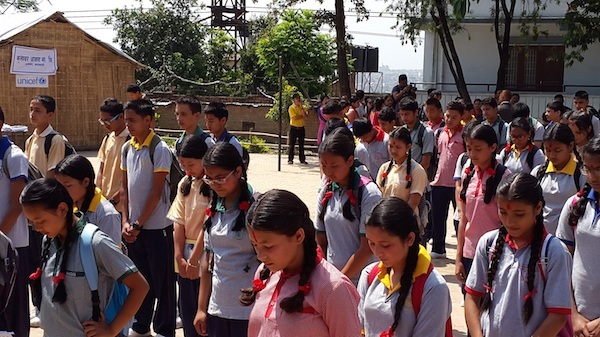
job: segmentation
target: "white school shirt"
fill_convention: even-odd
[[[10,155],[7,159],[8,171],[11,177],[7,177],[3,166],[4,160],[0,157],[0,221],[4,218],[9,210],[10,202],[10,194],[11,182],[20,179],[28,180],[28,162],[27,158],[23,152],[18,146],[12,145]],[[27,247],[29,244],[29,233],[27,220],[22,211],[10,232],[5,234],[10,238],[14,247],[19,248]],[[0,142],[9,142],[7,135],[1,137]],[[19,202],[17,199],[15,202]]]
[[[503,163],[503,165],[509,169],[511,173],[515,173],[524,172],[529,173],[536,167],[545,163],[546,158],[541,149],[538,149],[533,156],[533,164],[530,168],[527,162],[527,158],[529,154],[529,149],[526,148],[520,151],[518,158],[514,149],[512,149],[507,154],[505,150],[502,150],[496,157],[498,162]]]
[[[389,135],[382,130],[377,127],[378,133],[374,140],[370,143],[363,143],[361,142],[366,149],[368,156],[368,163],[366,163],[371,174],[372,179],[376,179],[380,168],[386,162],[390,161],[391,157],[388,150]]]

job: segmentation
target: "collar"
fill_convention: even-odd
[[[372,127],[376,130],[377,130],[377,135],[376,135],[374,140],[376,141],[380,141],[380,142],[384,141],[386,133],[378,126],[376,126]]]
[[[150,147],[150,145],[155,134],[153,130],[152,131],[151,129],[149,134],[146,138],[143,143],[139,143],[137,137],[133,136],[130,141],[132,147],[136,150],[140,150],[144,147]]]
[[[224,130],[220,137],[217,138],[217,142],[224,142],[229,134],[230,134],[227,129],[224,129]]]
[[[224,213],[228,210],[223,202],[223,198],[219,197],[218,196],[217,202],[215,207],[215,211]],[[240,203],[239,196],[235,203],[231,209],[238,209],[238,207]],[[253,195],[253,189],[248,183],[247,186],[250,197],[251,196]]]
[[[430,121],[427,122],[427,123],[430,127],[432,129],[436,128],[436,126],[440,126],[444,120],[443,119],[438,123],[434,124]]]
[[[431,258],[426,249],[421,245],[419,245],[419,249],[417,265],[413,273],[412,278],[413,283],[415,279],[421,275],[425,274],[429,271],[429,267],[431,263]],[[383,263],[379,262],[378,266],[380,270],[377,276],[380,281],[388,290],[388,296],[400,289],[401,285],[400,283],[396,284],[392,289],[391,284],[391,280],[388,268],[384,267]]]
[[[506,238],[505,236],[505,241],[509,246],[511,248],[514,250],[518,250],[518,249],[526,247],[530,245],[533,239],[533,237],[528,240],[525,244],[519,248],[514,242],[511,236],[507,233]],[[543,241],[549,233],[547,232],[545,228],[544,227],[543,234],[543,238],[542,243],[543,245]]]
[[[37,129],[34,129],[34,135],[38,137],[45,137],[49,135],[54,130],[51,125],[47,125],[49,126],[42,132],[43,133],[37,134]]]
[[[193,131],[193,135],[198,136],[202,135],[204,132],[204,131],[198,124],[194,132]],[[180,142],[181,140],[181,143],[188,134],[184,131],[183,131],[179,139]]]
[[[463,125],[461,124],[459,128],[451,135],[451,130],[447,127],[449,126],[445,126],[443,130],[448,134],[449,138],[450,138],[456,135],[462,131],[463,129]]]
[[[96,186],[94,196],[91,201],[88,210],[88,212],[95,212],[101,202],[106,200],[103,196],[101,190],[97,187]],[[79,209],[75,206],[73,208],[74,213],[79,213]]]
[[[127,127],[125,127],[123,131],[118,135],[117,136],[117,137],[122,138],[126,138],[126,137],[130,136],[129,132]]]
[[[594,201],[597,201],[596,193],[594,189],[592,188],[588,194],[587,197],[587,199]]]
[[[562,173],[567,174],[573,176],[575,173],[575,169],[576,171],[577,164],[572,155],[569,161],[562,170],[557,170],[552,162],[550,160],[548,166],[545,172],[548,173]]]
[[[491,176],[494,176],[496,173],[495,166],[497,166],[498,165],[494,162],[491,163],[493,164],[489,166],[484,172]],[[481,173],[482,171],[482,170],[477,164],[475,167],[476,172]]]

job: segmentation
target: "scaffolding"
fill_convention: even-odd
[[[246,0],[211,0],[211,27],[224,31],[236,40],[235,48],[235,52],[233,56],[233,68],[237,70],[240,57],[240,52],[245,48],[247,39],[249,35],[248,21],[246,19]]]

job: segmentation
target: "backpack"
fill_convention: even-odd
[[[249,159],[250,155],[248,151],[245,147],[242,146],[242,157],[245,168],[247,171],[249,164]],[[224,142],[229,143],[234,136],[230,133],[226,133],[228,134],[225,136]],[[239,143],[239,138],[238,141]]]
[[[28,182],[36,180],[45,177],[42,173],[35,165],[28,161]],[[10,152],[13,150],[13,146],[19,148],[11,142],[11,144],[5,151],[2,157],[2,164],[3,170],[8,178],[10,174],[8,167],[8,157],[10,156]]]
[[[88,223],[85,226],[80,236],[80,256],[86,279],[90,288],[92,295],[92,320],[98,322],[100,319],[100,301],[98,289],[98,269],[93,249],[92,243],[94,234],[100,229],[96,226]],[[114,319],[123,305],[128,294],[129,290],[122,282],[115,281],[114,285],[113,292],[105,309],[104,313],[107,324],[110,324]],[[127,336],[128,327],[124,327],[122,333]]]
[[[0,313],[3,313],[7,308],[8,304],[12,297],[17,275],[18,265],[18,254],[11,241],[4,233],[0,232]]]
[[[186,135],[184,134],[180,139],[182,140],[180,141],[176,141],[175,146],[175,154],[177,155],[180,153],[183,142],[184,141],[186,137],[190,136],[191,135]],[[199,135],[204,142],[206,139],[211,137],[210,134],[206,132],[203,132]]]
[[[54,130],[48,134],[45,138],[44,145],[44,149],[46,156],[48,156],[51,148],[52,142],[53,137],[59,135],[63,140],[65,144],[65,157],[77,153],[75,149],[64,137],[64,136]]]
[[[536,146],[534,144],[531,151],[528,151],[527,157],[526,158],[526,162],[530,169],[531,170],[534,168],[533,163],[534,157],[536,153],[541,150]],[[501,163],[505,164],[507,160],[508,156],[508,154],[513,150],[511,149],[505,149],[504,152],[503,162]]]
[[[421,307],[424,291],[425,284],[429,276],[435,267],[430,262],[427,272],[415,278],[412,287],[411,296],[413,309],[416,316],[418,317]],[[380,272],[379,263],[376,263],[375,265],[368,275],[367,280],[368,287],[370,286]],[[446,322],[445,337],[453,337],[453,334],[451,318],[450,316]]]
[[[439,161],[439,155],[437,149],[437,140],[442,130],[443,125],[434,133],[434,139],[433,150],[429,166],[426,170],[427,176],[430,182],[434,180],[437,172]],[[423,145],[424,135],[426,128],[422,123],[420,123],[417,136],[417,144],[422,151]]]

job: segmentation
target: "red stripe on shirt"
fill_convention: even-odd
[[[566,315],[570,315],[571,313],[571,309],[569,308],[547,308],[547,312],[550,313],[554,313]]]
[[[482,297],[486,295],[485,294],[484,292],[480,292],[472,289],[467,286],[465,286],[465,291],[470,294],[474,296]]]

